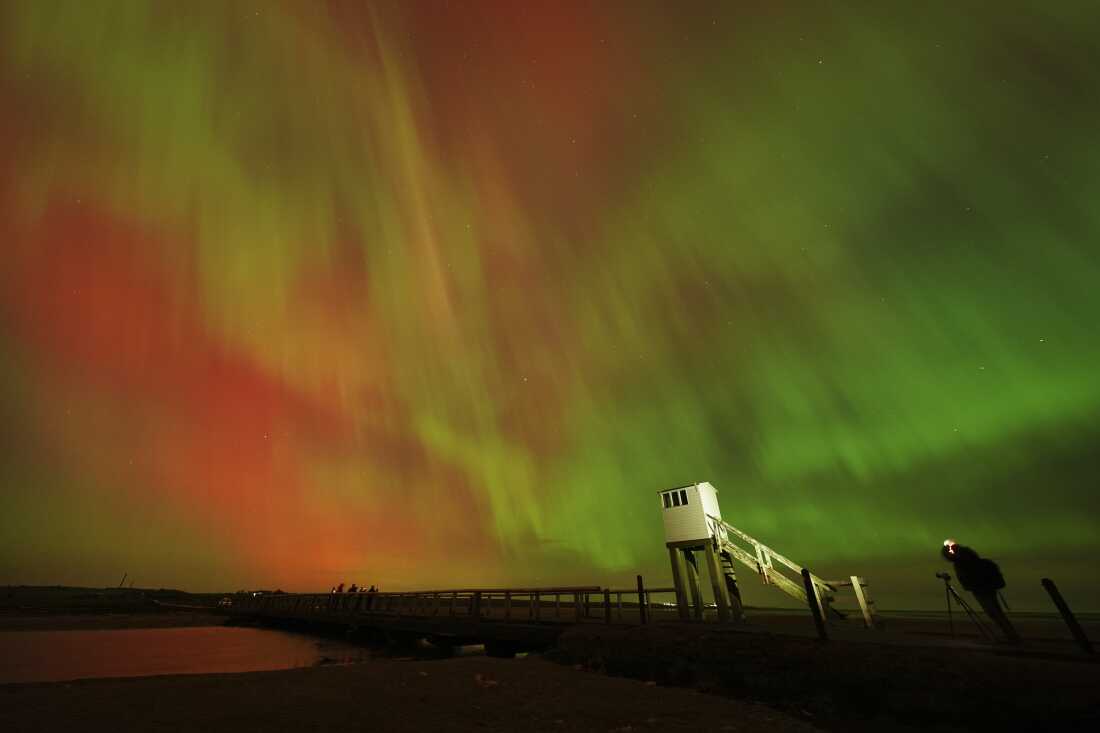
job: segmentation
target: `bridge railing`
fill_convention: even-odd
[[[601,621],[607,623],[631,624],[657,622],[676,619],[675,589],[671,587],[644,588],[640,594],[637,588],[607,588],[585,593],[582,601],[584,613],[581,618],[585,621]]]
[[[462,618],[502,622],[539,623],[580,623],[584,622],[635,623],[671,619],[675,617],[675,592],[673,588],[646,588],[640,594],[637,588],[614,589],[597,586],[563,586],[565,587],[455,589],[399,592],[294,594],[289,593],[239,594],[232,599],[232,611],[287,618],[347,620],[366,617]]]

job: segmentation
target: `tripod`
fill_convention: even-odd
[[[952,611],[952,598],[960,606],[979,630],[983,638],[989,641],[996,641],[993,633],[980,619],[965,600],[958,593],[951,583],[951,575],[944,572],[936,573],[937,578],[943,580],[945,588],[945,598],[951,635],[955,636]]]

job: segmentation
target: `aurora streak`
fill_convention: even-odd
[[[938,543],[952,535],[1001,562],[1014,597],[1040,605],[1039,575],[1050,575],[1084,605],[1100,606],[1093,561],[1100,551],[1100,502],[1093,456],[1100,442],[1100,108],[1099,15],[1093,2],[1002,3],[991,13],[947,3],[706,4],[504,3],[11,2],[0,2],[0,255],[0,582],[111,584],[126,570],[141,583],[201,590],[264,586],[307,591],[354,579],[390,587],[624,582],[636,573],[667,579],[656,490],[703,479],[718,486],[726,519],[821,573],[864,573],[885,606],[937,603]],[[779,601],[745,577],[747,602]]]

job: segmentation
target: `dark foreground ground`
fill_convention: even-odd
[[[1100,665],[1080,654],[1051,653],[1047,644],[1006,647],[985,645],[963,640],[917,645],[907,639],[875,641],[834,639],[823,643],[814,638],[718,625],[672,624],[630,628],[583,626],[565,631],[547,657],[564,664],[578,664],[607,673],[702,690],[713,694],[767,703],[836,731],[914,730],[931,731],[993,730],[1064,731],[1100,730]]]
[[[811,724],[767,706],[582,671],[534,657],[510,660],[469,657],[435,661],[379,660],[352,666],[326,666],[276,672],[94,680],[61,683],[0,686],[0,731],[20,731],[234,731],[557,731],[813,731]]]
[[[0,685],[0,730],[5,731],[338,731],[696,731],[1068,731],[1097,730],[1097,665],[983,654],[953,658],[943,650],[913,655],[913,649],[831,644],[826,647],[805,639],[739,639],[732,643],[722,635],[666,630],[583,630],[564,640],[561,648],[546,655],[508,660],[474,656],[435,660],[380,658],[361,664],[254,673],[84,680],[65,683]]]
[[[381,656],[363,664],[256,673],[89,680],[61,683],[0,685],[0,731],[310,731],[314,730],[597,731],[985,731],[1100,731],[1100,665],[1082,656],[1051,617],[1017,617],[1029,642],[1022,649],[985,645],[970,626],[958,625],[953,638],[942,619],[907,613],[887,620],[886,630],[867,632],[857,624],[834,626],[832,641],[817,642],[805,614],[759,612],[746,627],[671,623],[639,627],[593,624],[574,627],[545,655],[513,660],[468,657],[428,660]],[[39,608],[0,606],[0,629],[105,628],[221,624],[218,615],[176,611],[132,596],[123,610],[100,595],[75,599],[67,592],[68,601]],[[1086,629],[1096,638],[1096,619],[1089,618]]]

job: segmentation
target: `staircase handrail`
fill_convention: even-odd
[[[764,550],[769,558],[786,566],[797,574],[801,574],[804,568],[743,531],[731,525],[720,518],[707,514],[708,520],[725,531],[734,535],[757,548]],[[810,572],[811,577],[814,583],[828,590],[836,591],[830,583]],[[765,572],[767,568],[759,567],[759,572]]]

